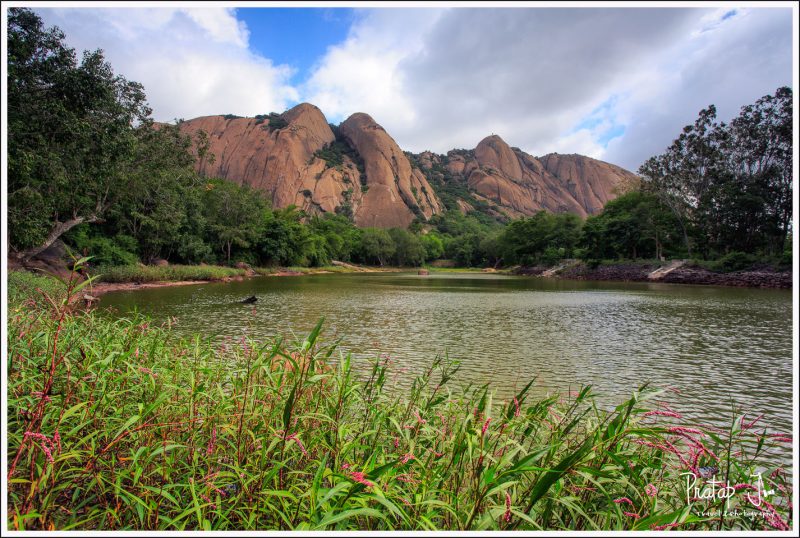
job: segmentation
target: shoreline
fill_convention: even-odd
[[[711,271],[701,267],[685,265],[674,269],[658,278],[650,278],[650,274],[669,263],[623,263],[602,265],[592,268],[581,262],[558,269],[537,266],[533,267],[518,267],[511,272],[516,275],[567,280],[620,282],[645,282],[673,284],[732,287],[762,289],[784,289],[791,290],[793,286],[793,272],[762,269],[729,272],[725,273]]]
[[[144,289],[216,283],[222,283],[243,281],[247,279],[263,277],[291,277],[313,275],[319,274],[392,272],[402,271],[404,269],[396,268],[385,269],[351,266],[341,270],[334,271],[326,269],[304,268],[300,271],[286,268],[267,273],[249,270],[248,274],[215,279],[181,280],[169,280],[142,282],[131,281],[125,282],[101,282],[91,285],[87,288],[90,296],[97,297],[110,292],[121,291],[134,291]]]
[[[281,268],[273,272],[248,270],[248,274],[212,279],[109,282],[101,282],[86,287],[86,293],[92,300],[110,292],[217,283],[231,282],[260,277],[294,277],[320,274],[414,272],[427,270],[431,273],[456,273],[499,274],[560,280],[609,282],[644,282],[691,285],[735,287],[761,289],[793,289],[793,275],[792,271],[754,270],[719,273],[695,266],[685,266],[677,268],[659,278],[652,279],[648,276],[662,265],[655,263],[625,263],[602,265],[592,268],[581,262],[563,267],[526,266],[488,271],[477,268],[450,268],[428,267],[419,268],[373,267],[337,264],[334,271],[329,268]]]

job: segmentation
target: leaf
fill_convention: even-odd
[[[285,438],[289,433],[289,426],[291,418],[292,409],[296,392],[297,387],[296,383],[293,387],[291,392],[284,407],[283,414],[284,434]]]
[[[112,438],[112,441],[117,438],[125,431],[129,429],[129,427],[139,420],[140,416],[139,415],[135,415],[129,419],[117,432]]]
[[[319,523],[314,529],[324,529],[328,526],[357,516],[371,516],[382,520],[386,517],[380,512],[371,508],[360,508],[349,510],[330,516],[328,516]]]
[[[567,471],[584,457],[593,447],[593,437],[589,436],[580,447],[571,454],[566,457],[553,469],[545,472],[543,476],[537,481],[531,492],[531,497],[526,512],[530,512],[530,510],[536,502],[544,496],[553,484],[561,478]]]
[[[305,352],[312,348],[318,337],[321,331],[325,318],[323,315],[319,320],[314,328],[306,339],[303,343],[302,350]]]

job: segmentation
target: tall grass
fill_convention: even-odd
[[[135,282],[142,283],[146,282],[167,281],[220,280],[227,278],[245,275],[246,271],[241,269],[217,266],[188,266],[180,265],[158,266],[130,265],[125,266],[102,267],[96,271],[99,281],[115,283],[126,282]]]
[[[14,529],[117,529],[472,530],[784,529],[791,525],[791,486],[786,471],[759,468],[765,449],[789,451],[789,438],[769,435],[751,418],[737,416],[728,430],[684,425],[680,414],[660,403],[659,391],[642,388],[610,413],[595,406],[589,386],[575,393],[532,399],[526,386],[510,401],[495,401],[488,387],[452,388],[458,365],[437,359],[405,395],[388,389],[402,373],[389,359],[376,359],[365,376],[355,374],[348,356],[320,340],[321,322],[304,340],[295,342],[238,340],[215,344],[199,338],[176,340],[168,328],[137,316],[112,321],[95,313],[72,311],[65,300],[46,300],[34,309],[26,299],[9,305],[8,406],[8,525]],[[725,499],[697,500],[687,506],[685,472],[713,475],[738,487],[729,507],[755,510],[756,497],[747,497],[754,470],[761,469],[765,487],[775,491],[754,519],[701,513],[724,507]],[[76,292],[71,282],[65,295]]]

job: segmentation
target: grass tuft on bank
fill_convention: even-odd
[[[677,411],[660,404],[659,391],[642,388],[610,412],[596,406],[589,386],[577,392],[535,399],[524,386],[511,401],[496,401],[488,387],[455,387],[458,365],[437,358],[404,395],[392,389],[404,371],[387,359],[377,359],[363,375],[352,369],[350,356],[321,340],[322,321],[303,341],[178,339],[170,333],[170,323],[159,325],[138,315],[114,320],[97,313],[71,310],[67,296],[76,291],[74,282],[57,300],[38,301],[30,295],[57,285],[29,275],[11,280],[8,336],[8,522],[11,529],[291,530],[457,530],[788,529],[791,524],[791,484],[786,470],[761,468],[765,451],[791,452],[791,438],[768,434],[756,417],[738,415],[725,430],[687,423]],[[686,473],[713,475],[737,487],[728,509],[748,509],[762,514],[752,519],[701,515],[725,507],[725,499],[686,501]],[[763,485],[776,493],[756,507],[751,474],[762,470]]]
[[[133,282],[141,283],[163,281],[211,281],[245,275],[247,270],[228,267],[205,265],[190,266],[186,265],[153,266],[137,265],[124,265],[119,266],[102,267],[95,271],[100,282],[118,283]]]

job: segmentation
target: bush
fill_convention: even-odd
[[[736,251],[732,251],[721,258],[711,263],[709,268],[714,271],[721,272],[729,272],[745,270],[751,267],[760,260],[756,256]]]
[[[91,264],[100,266],[107,265],[113,266],[122,265],[135,265],[139,260],[137,254],[137,242],[133,237],[121,234],[116,235],[112,238],[101,236],[93,236],[88,234],[97,232],[87,226],[79,228],[72,237],[72,241],[77,251],[82,255],[91,256]]]
[[[270,131],[278,130],[284,128],[288,126],[288,122],[284,118],[280,116],[271,116],[269,120],[268,124]]]

